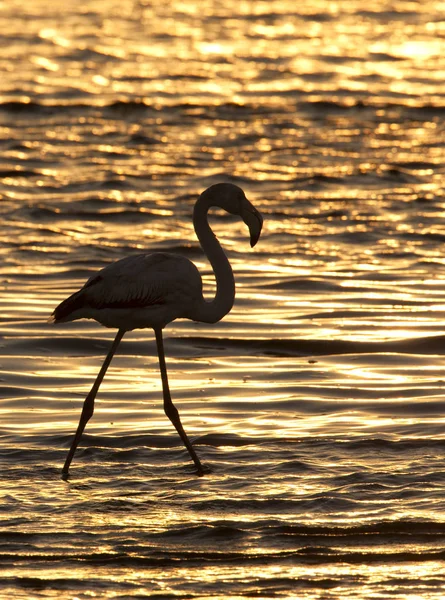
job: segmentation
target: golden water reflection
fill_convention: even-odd
[[[296,8],[291,0],[271,0],[263,6],[253,2],[243,3],[227,0],[223,3],[174,2],[165,10],[150,3],[130,2],[118,8],[109,2],[92,3],[88,11],[73,14],[73,2],[66,2],[57,13],[50,10],[39,0],[29,6],[17,1],[17,10],[9,15],[9,30],[22,30],[24,23],[38,42],[31,50],[31,64],[39,68],[37,82],[42,88],[63,86],[68,79],[73,88],[93,92],[99,103],[104,93],[126,94],[134,92],[150,97],[163,93],[191,96],[209,94],[238,101],[257,91],[264,93],[264,84],[278,95],[288,90],[303,90],[310,93],[342,88],[351,92],[368,91],[371,84],[377,96],[391,92],[405,94],[409,85],[409,96],[437,95],[443,56],[443,44],[440,39],[441,23],[436,17],[442,7],[439,0],[416,6],[416,19],[403,18],[405,3],[398,1],[391,11],[383,0],[373,4],[373,11],[364,10],[360,0],[331,3],[321,0]],[[28,46],[15,42],[9,46],[5,58],[15,60],[30,51]],[[419,69],[429,76],[415,77]]]
[[[11,598],[21,584],[53,597],[79,596],[162,593],[171,596],[197,589],[203,599],[284,594],[297,584],[301,597],[406,594],[406,588],[436,600],[440,566],[433,553],[441,550],[443,447],[445,432],[442,334],[445,315],[442,76],[444,69],[442,3],[337,1],[317,0],[296,6],[294,0],[243,1],[101,2],[53,4],[12,0],[0,8],[2,31],[1,152],[0,376],[3,396],[0,413],[7,487],[0,489],[12,538]],[[266,218],[258,247],[251,251],[243,224],[219,213],[212,216],[212,226],[230,257],[237,283],[237,301],[231,313],[215,326],[178,320],[165,330],[171,390],[187,431],[213,470],[210,478],[195,478],[187,467],[180,443],[163,411],[155,344],[150,329],[128,333],[104,380],[70,483],[59,481],[60,466],[86,396],[114,334],[91,321],[52,327],[46,321],[54,307],[104,265],[137,251],[177,251],[198,265],[209,297],[215,290],[214,278],[194,235],[191,216],[196,195],[216,181],[225,178],[240,184]]]

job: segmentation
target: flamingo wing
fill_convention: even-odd
[[[96,318],[98,311],[142,309],[159,306],[176,305],[179,309],[181,302],[185,305],[189,296],[195,297],[202,289],[201,279],[195,266],[187,259],[177,255],[165,253],[156,253],[152,254],[143,254],[125,258],[106,267],[90,278],[80,290],[62,302],[54,311],[53,317],[56,322],[68,321],[85,317]]]

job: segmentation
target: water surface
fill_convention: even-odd
[[[1,555],[0,598],[307,598],[443,598],[445,594],[445,479],[444,358],[445,274],[444,247],[444,43],[443,2],[317,0],[297,6],[291,0],[178,2],[65,1],[62,5],[14,0],[0,7],[2,84],[0,92],[0,285],[0,359]],[[243,223],[216,211],[211,222],[234,267],[238,295],[232,312],[216,326],[177,320],[164,331],[171,388],[186,429],[211,474],[199,479],[163,410],[154,337],[149,329],[127,334],[98,394],[96,410],[73,462],[69,481],[61,480],[61,470],[84,400],[115,334],[89,320],[56,326],[46,323],[53,308],[98,269],[121,257],[148,250],[175,251],[195,262],[202,273],[208,297],[214,292],[214,278],[193,232],[192,209],[199,192],[219,180],[239,184],[266,219],[260,243],[251,251]]]

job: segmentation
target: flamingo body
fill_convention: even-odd
[[[202,279],[196,266],[186,258],[176,254],[156,252],[151,254],[141,254],[124,258],[106,267],[90,278],[83,287],[60,304],[54,312],[54,320],[58,323],[85,318],[95,320],[107,327],[121,329],[128,331],[140,328],[163,328],[170,322],[179,318],[193,318],[194,308],[202,296]]]

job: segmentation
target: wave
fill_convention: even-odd
[[[179,337],[171,338],[171,344],[185,344],[193,346],[201,351],[205,350],[207,354],[216,354],[230,352],[259,355],[270,355],[279,357],[296,356],[306,356],[346,354],[381,353],[426,354],[441,355],[445,353],[445,336],[441,335],[381,342],[366,342],[331,339],[317,339],[313,340],[305,339],[257,339],[212,338],[192,336],[187,338]]]
[[[70,545],[70,536],[61,531],[43,532],[36,538],[35,534],[15,532],[2,535],[2,550],[0,554],[0,562],[12,561],[16,564],[67,562],[94,565],[105,564],[132,567],[139,566],[166,567],[182,561],[185,566],[238,563],[248,565],[288,561],[305,562],[309,560],[316,564],[330,564],[338,562],[366,564],[383,561],[387,564],[410,561],[420,562],[445,560],[445,550],[438,544],[443,544],[445,537],[445,527],[443,523],[410,520],[382,521],[363,526],[347,526],[287,525],[260,519],[254,522],[239,520],[219,520],[208,524],[172,526],[161,532],[145,531],[143,545],[135,530],[126,528],[126,545],[132,549],[87,551],[79,546],[74,548]],[[90,545],[95,541],[85,531],[82,536],[84,546]],[[37,548],[36,543],[49,549],[57,540],[57,550],[43,552]],[[27,547],[27,553],[13,552],[15,545]],[[263,546],[262,551],[256,551],[254,541],[260,539]],[[107,545],[107,531],[102,534],[102,545]],[[129,509],[120,505],[118,512]]]
[[[185,346],[192,355],[219,356],[223,354],[252,356],[301,357],[358,354],[398,354],[441,355],[445,354],[445,335],[385,341],[359,341],[335,339],[274,339],[232,338],[195,336],[179,337],[166,337],[170,348],[178,347],[176,354],[181,355]],[[33,352],[37,354],[44,348],[52,353],[68,355],[83,355],[102,354],[109,346],[111,339],[94,336],[94,346],[90,337],[80,337],[82,330],[80,325],[72,335],[55,331],[54,336],[42,335],[41,331],[24,339],[17,337],[8,340],[8,345],[0,349],[0,354],[21,353],[25,344],[27,353]],[[144,356],[154,352],[146,339],[135,340],[130,338],[125,339],[120,351],[121,355],[137,355]],[[88,323],[84,323],[82,328],[88,328]],[[35,327],[35,321],[31,321],[31,327]]]

